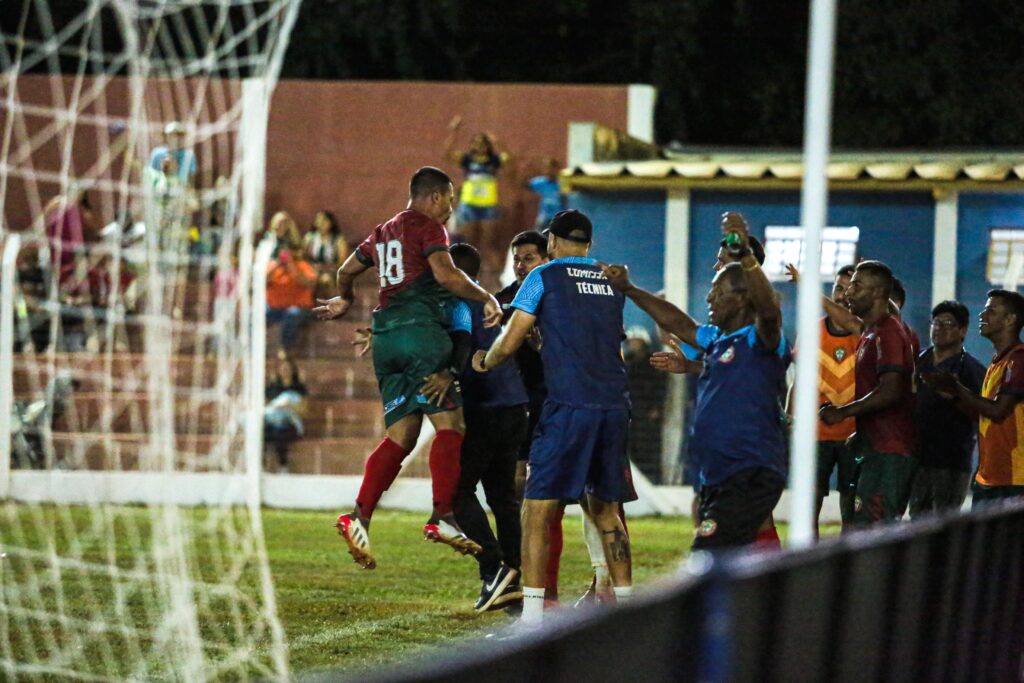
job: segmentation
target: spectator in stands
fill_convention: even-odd
[[[539,200],[538,210],[534,225],[536,230],[542,230],[556,213],[565,209],[566,197],[562,192],[558,180],[558,175],[560,166],[556,158],[548,158],[544,173],[533,177],[526,182],[526,187],[538,196]]]
[[[279,243],[277,255],[268,265],[267,288],[267,325],[281,323],[281,348],[286,351],[290,351],[296,343],[301,328],[309,319],[314,300],[313,291],[316,285],[316,273],[312,265],[306,261],[300,242],[296,239],[292,241],[284,240]]]
[[[993,344],[995,352],[984,378],[980,395],[973,392],[948,371],[923,375],[923,379],[940,393],[954,398],[958,407],[979,416],[978,446],[979,460],[972,486],[972,506],[978,506],[1005,498],[1024,496],[1024,461],[1020,456],[1020,445],[1024,432],[1024,351],[1020,336],[1024,320],[1024,298],[1017,292],[997,289],[989,291],[985,307],[979,317],[979,332]]]
[[[629,444],[629,459],[642,470],[646,476],[657,482],[661,481],[661,456],[663,415],[667,384],[665,375],[650,365],[652,353],[650,334],[643,326],[633,326],[627,330],[624,357],[632,406],[632,417]]]
[[[858,464],[854,479],[852,502],[853,509],[844,512],[845,529],[900,520],[907,506],[916,450],[913,383],[914,379],[914,359],[911,340],[904,325],[889,309],[894,277],[889,267],[878,261],[864,261],[857,265],[846,294],[850,311],[861,319],[864,328],[857,345],[855,369],[855,400],[841,405],[825,403],[818,414],[825,425],[836,425],[850,417],[855,417],[857,430],[852,448]]]
[[[164,127],[165,145],[156,147],[152,151],[149,158],[148,167],[154,171],[166,173],[171,169],[182,186],[192,186],[197,168],[196,158],[192,150],[186,146],[186,130],[184,125],[177,121],[171,121]],[[170,156],[171,162],[164,161]]]
[[[475,136],[468,151],[461,153],[454,149],[455,139],[461,124],[461,117],[456,116],[449,125],[449,136],[446,143],[446,155],[451,162],[459,164],[464,174],[464,180],[461,188],[458,212],[458,231],[466,241],[479,246],[485,263],[496,273],[501,269],[504,251],[498,243],[497,224],[499,213],[498,180],[497,175],[502,166],[508,163],[509,155],[498,150],[493,134],[481,132]]]
[[[58,271],[58,283],[62,282],[72,274],[75,269],[77,260],[85,255],[85,242],[94,242],[98,235],[98,223],[89,201],[88,193],[80,190],[74,190],[66,195],[59,195],[50,200],[44,209],[45,232],[49,243],[52,266]]]
[[[268,230],[274,243],[273,257],[277,257],[281,249],[285,248],[302,251],[302,239],[296,222],[286,211],[279,211],[271,217]]]
[[[337,270],[348,256],[351,250],[342,233],[334,214],[327,210],[317,211],[310,229],[304,237],[304,249],[308,260],[317,271],[317,297],[326,299],[334,295]]]
[[[15,338],[14,343],[15,351],[19,352],[31,346],[36,352],[42,352],[49,346],[50,330],[50,316],[43,308],[47,295],[47,278],[36,246],[30,244],[21,250],[17,259],[17,271],[18,293],[15,304]]]
[[[931,512],[959,509],[964,502],[970,481],[977,423],[971,416],[957,408],[954,401],[939,394],[923,379],[934,372],[948,372],[973,394],[980,394],[985,371],[984,366],[964,349],[963,343],[967,332],[970,313],[964,305],[955,301],[943,301],[932,309],[930,333],[932,346],[922,352],[917,361],[918,388],[916,414],[918,434],[918,467],[914,476],[910,498],[910,514],[912,518]]]
[[[288,473],[288,452],[290,445],[304,435],[304,427],[303,420],[307,413],[307,391],[296,363],[281,351],[276,372],[266,386],[265,395],[267,402],[264,413],[264,431],[266,443],[274,447],[278,462],[278,474]]]

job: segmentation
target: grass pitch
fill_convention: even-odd
[[[510,620],[503,612],[477,614],[472,607],[480,589],[476,562],[443,546],[421,541],[425,515],[384,511],[375,513],[370,533],[378,568],[371,571],[360,569],[347,554],[344,541],[336,535],[330,513],[267,510],[263,519],[280,614],[287,636],[292,673],[329,668],[344,668],[346,672],[395,663],[412,654],[457,646],[459,641],[504,625]],[[687,517],[629,519],[634,565],[634,582],[647,584],[674,571],[689,547],[693,526]],[[591,568],[578,517],[567,517],[564,522],[564,543],[559,584],[561,601],[569,607],[590,584]]]
[[[461,642],[509,623],[504,612],[476,614],[472,607],[480,588],[476,562],[444,546],[422,541],[423,514],[378,511],[372,523],[372,541],[378,568],[367,572],[353,563],[335,530],[333,512],[263,510],[263,522],[279,617],[284,627],[291,671],[295,677],[329,668],[351,675],[363,669],[389,665],[415,654],[457,648]],[[30,680],[63,680],[84,675],[94,680],[167,679],[170,653],[160,649],[164,642],[149,621],[154,591],[162,590],[151,578],[157,568],[145,550],[154,536],[161,537],[160,508],[110,507],[100,514],[83,507],[25,506],[8,502],[0,506],[0,549],[11,552],[0,555],[0,637],[0,679],[27,665]],[[219,539],[241,538],[245,523],[242,510],[191,509],[182,519],[192,528],[190,554],[201,579],[224,587],[207,595],[196,608],[211,661],[225,663],[217,681],[266,676],[267,669],[241,670],[231,664],[232,652],[218,650],[224,642],[267,656],[267,632],[247,627],[238,602],[223,599],[224,589],[255,592],[259,582],[255,564],[229,552]],[[689,518],[630,518],[635,583],[641,587],[673,573],[686,554],[693,535]],[[591,570],[578,517],[566,517],[559,589],[563,605],[570,606],[590,584]],[[68,557],[59,568],[50,560]]]

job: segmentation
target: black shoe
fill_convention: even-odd
[[[518,577],[518,571],[512,568],[502,564],[498,571],[490,581],[484,581],[479,597],[474,606],[476,612],[484,612],[496,608],[517,598],[522,599],[522,594],[516,585],[516,593],[510,594],[506,591]]]

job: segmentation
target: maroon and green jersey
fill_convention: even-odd
[[[914,415],[915,401],[914,390],[914,359],[911,340],[902,322],[892,315],[886,315],[870,327],[864,330],[858,342],[856,353],[855,372],[856,383],[855,396],[859,400],[878,387],[881,375],[887,372],[899,372],[904,391],[898,402],[881,411],[856,417],[857,434],[866,440],[872,450],[879,453],[897,454],[910,456],[914,453],[916,434]]]
[[[444,306],[451,295],[437,283],[433,276],[428,260],[429,255],[437,251],[447,251],[449,244],[448,233],[442,224],[415,210],[407,209],[375,228],[359,246],[356,252],[357,259],[365,265],[376,267],[379,279],[379,303],[373,314],[373,330],[379,332],[411,324],[434,323],[444,326],[447,318]]]

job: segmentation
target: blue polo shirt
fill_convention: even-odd
[[[530,271],[510,306],[535,316],[543,340],[541,355],[549,402],[584,408],[603,409],[620,409],[629,407],[626,373],[621,353],[621,342],[624,336],[623,319],[624,296],[610,285],[593,258],[586,257],[568,257],[553,260]]]
[[[786,477],[786,436],[783,406],[786,371],[792,359],[788,343],[782,335],[777,348],[769,348],[758,338],[755,325],[744,326],[728,335],[712,324],[697,327],[696,339],[698,346],[706,350],[704,369],[698,380],[690,450],[699,471],[700,486],[717,485],[741,470],[758,467],[769,468]]]
[[[461,385],[464,404],[467,409],[508,407],[528,404],[528,396],[517,364],[513,362],[505,363],[485,373],[478,373],[472,369],[472,359],[461,376]],[[485,328],[483,324],[483,302],[468,301],[458,301],[464,309],[472,339],[472,351],[489,349],[501,332],[500,326]]]

